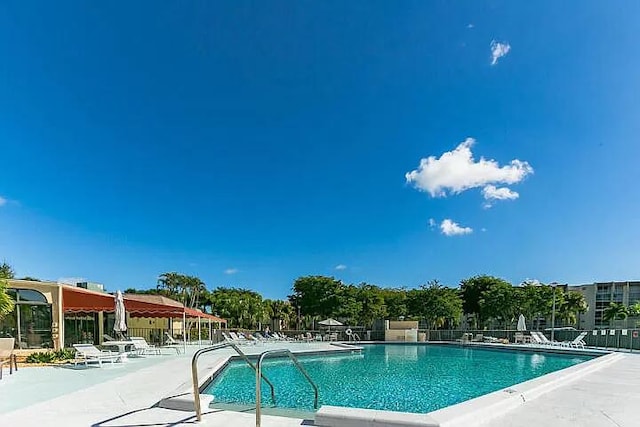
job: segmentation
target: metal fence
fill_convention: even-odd
[[[588,331],[583,339],[588,347],[604,349],[640,350],[640,329],[603,329]],[[463,334],[471,334],[475,337],[479,335],[507,340],[511,343],[515,342],[515,335],[520,332],[516,330],[502,330],[498,329],[486,330],[436,330],[418,329],[419,340],[422,335],[427,341],[457,341],[462,339]],[[293,338],[304,336],[310,333],[313,339],[326,341],[333,339],[340,341],[349,341],[353,339],[354,335],[350,338],[345,332],[346,328],[333,328],[318,330],[289,330],[277,331],[288,337]],[[187,343],[194,343],[202,341],[215,343],[225,341],[221,332],[230,331],[252,334],[257,330],[239,329],[212,329],[211,336],[207,328],[202,328],[199,337],[196,327],[187,332]],[[140,328],[133,328],[128,331],[128,336],[142,336],[150,343],[157,344],[165,344],[167,340],[165,333],[170,333],[170,329]],[[385,330],[366,330],[362,328],[350,328],[353,334],[357,334],[359,341],[385,341]],[[573,340],[583,331],[575,330],[558,330],[553,332],[553,339],[560,342]],[[182,341],[183,336],[179,333],[172,336],[175,340]],[[552,331],[540,331],[550,339]],[[528,335],[527,330],[523,334]]]
[[[582,331],[576,330],[557,330],[553,332],[553,337],[554,341],[564,342],[573,340],[584,331],[588,333],[583,339],[587,346],[602,349],[640,350],[640,329],[603,329],[599,330]],[[463,334],[470,333],[474,336],[481,335],[484,337],[492,337],[500,339],[506,339],[512,344],[515,340],[515,334],[520,332],[513,330],[420,330],[421,333],[426,333],[426,339],[429,341],[456,341],[462,339]],[[551,337],[551,331],[539,331],[545,334],[549,340]],[[527,335],[528,331],[522,332]]]
[[[131,337],[143,337],[148,343],[158,345],[167,344],[168,339],[167,334],[171,335],[176,341],[183,342],[182,331],[176,331],[172,334],[170,329],[164,328],[128,328],[127,335]],[[222,341],[222,336],[219,329],[212,329],[210,334],[208,328],[201,328],[199,336],[197,328],[192,328],[187,331],[186,343],[194,343],[202,341],[213,342],[213,343]]]

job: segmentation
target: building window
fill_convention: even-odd
[[[64,319],[64,335],[65,347],[70,347],[74,344],[97,344],[97,333],[97,313],[76,313],[72,314],[65,314]]]
[[[52,321],[52,308],[43,294],[34,290],[9,288],[8,293],[16,303],[14,311],[5,316],[0,322],[0,336],[5,337],[12,337],[16,339],[16,348],[24,349],[37,348],[52,348],[53,344],[51,331]]]

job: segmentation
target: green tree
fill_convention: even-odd
[[[367,328],[371,328],[375,319],[384,319],[387,314],[387,308],[385,303],[384,294],[378,286],[365,283],[361,283],[357,288],[356,299],[360,305],[360,312],[356,320],[357,323]]]
[[[539,329],[540,325],[539,318],[548,318],[552,313],[554,288],[551,286],[538,283],[540,282],[526,281],[521,286],[515,288],[516,296],[515,294],[516,305],[520,312],[525,315],[526,319],[531,321],[531,329]],[[556,288],[556,302],[557,312],[561,306],[564,299],[561,288]],[[535,319],[538,319],[538,323],[534,323]]]
[[[479,275],[461,281],[460,286],[460,290],[463,303],[463,310],[465,314],[471,317],[471,321],[473,328],[478,329],[482,328],[486,320],[483,315],[484,314],[480,302],[482,298],[482,294],[499,279],[492,276],[484,275]]]
[[[8,263],[4,262],[0,265],[0,278],[8,279],[12,279],[15,278],[15,273],[13,269]]]
[[[412,317],[416,317],[423,318],[427,323],[428,329],[439,329],[446,325],[452,327],[458,324],[463,312],[463,303],[458,290],[442,286],[436,281],[432,281],[428,284],[424,285],[420,288],[409,291],[407,297],[409,311]]]
[[[607,308],[603,312],[603,320],[610,322],[616,320],[626,320],[629,316],[629,308],[621,303],[611,302]]]
[[[636,302],[628,307],[629,312],[629,316],[636,317],[640,316],[640,301],[636,301]]]
[[[526,320],[531,323],[531,329],[534,329],[534,325],[533,320],[540,315],[540,303],[539,298],[540,294],[539,290],[540,286],[538,284],[530,282],[525,282],[516,290],[517,294],[518,306],[520,313],[524,315]]]
[[[293,294],[289,296],[289,300],[294,307],[299,307],[302,316],[309,315],[307,316],[326,318],[336,314],[341,303],[340,298],[343,285],[340,281],[332,277],[320,276],[307,276],[296,279],[293,285]]]
[[[14,308],[14,301],[9,295],[7,291],[8,287],[8,279],[13,278],[14,274],[13,270],[7,263],[3,263],[0,267],[0,319],[4,318],[8,314],[12,312]]]
[[[264,310],[263,311],[264,315],[263,322],[271,324],[272,328],[276,329],[276,325],[278,325],[277,329],[289,329],[290,323],[294,316],[294,309],[288,301],[280,300],[272,300],[268,299],[263,301]]]
[[[359,295],[359,291],[357,287],[353,285],[348,285],[342,284],[337,290],[337,296],[338,304],[328,316],[340,319],[344,323],[350,325],[357,323],[363,311],[361,302],[358,297]]]
[[[198,277],[181,274],[174,272],[168,272],[160,275],[157,284],[157,289],[159,293],[166,296],[177,300],[181,302],[187,307],[192,308],[196,308],[200,307],[200,298],[206,291],[206,285]]]
[[[574,291],[570,291],[563,295],[563,300],[558,309],[558,316],[565,324],[572,325],[576,325],[578,314],[585,313],[588,309],[588,305],[585,298],[581,293]]]
[[[384,301],[384,305],[387,316],[392,319],[397,319],[402,316],[403,317],[408,316],[407,299],[407,290],[403,288],[384,288],[380,290]]]
[[[265,315],[265,308],[263,303],[262,296],[258,293],[247,289],[237,288],[217,287],[210,295],[213,312],[222,317],[228,320],[230,327],[244,328],[251,329],[260,327]]]
[[[492,319],[500,323],[506,328],[512,323],[517,313],[517,309],[518,296],[512,285],[503,279],[492,277],[487,279],[484,279],[487,285],[485,289],[481,292],[479,303],[480,318],[484,320]]]

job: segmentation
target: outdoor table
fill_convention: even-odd
[[[116,347],[118,348],[119,360],[121,362],[123,362],[127,360],[127,346],[133,346],[133,342],[129,341],[106,341],[101,345],[105,346]]]

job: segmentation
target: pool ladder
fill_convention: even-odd
[[[312,386],[314,393],[314,409],[318,409],[318,388],[297,358],[289,349],[280,349],[268,350],[261,353],[258,358],[257,366],[252,363],[245,353],[240,350],[235,343],[226,342],[199,350],[194,355],[191,362],[194,400],[197,421],[202,421],[202,412],[200,398],[197,365],[199,357],[203,354],[224,348],[229,347],[233,348],[238,354],[256,373],[256,427],[261,427],[261,391],[262,379],[269,385],[273,404],[276,404],[274,387],[270,380],[266,377],[262,371],[262,364],[265,359],[271,356],[287,356],[291,359],[295,366]]]

